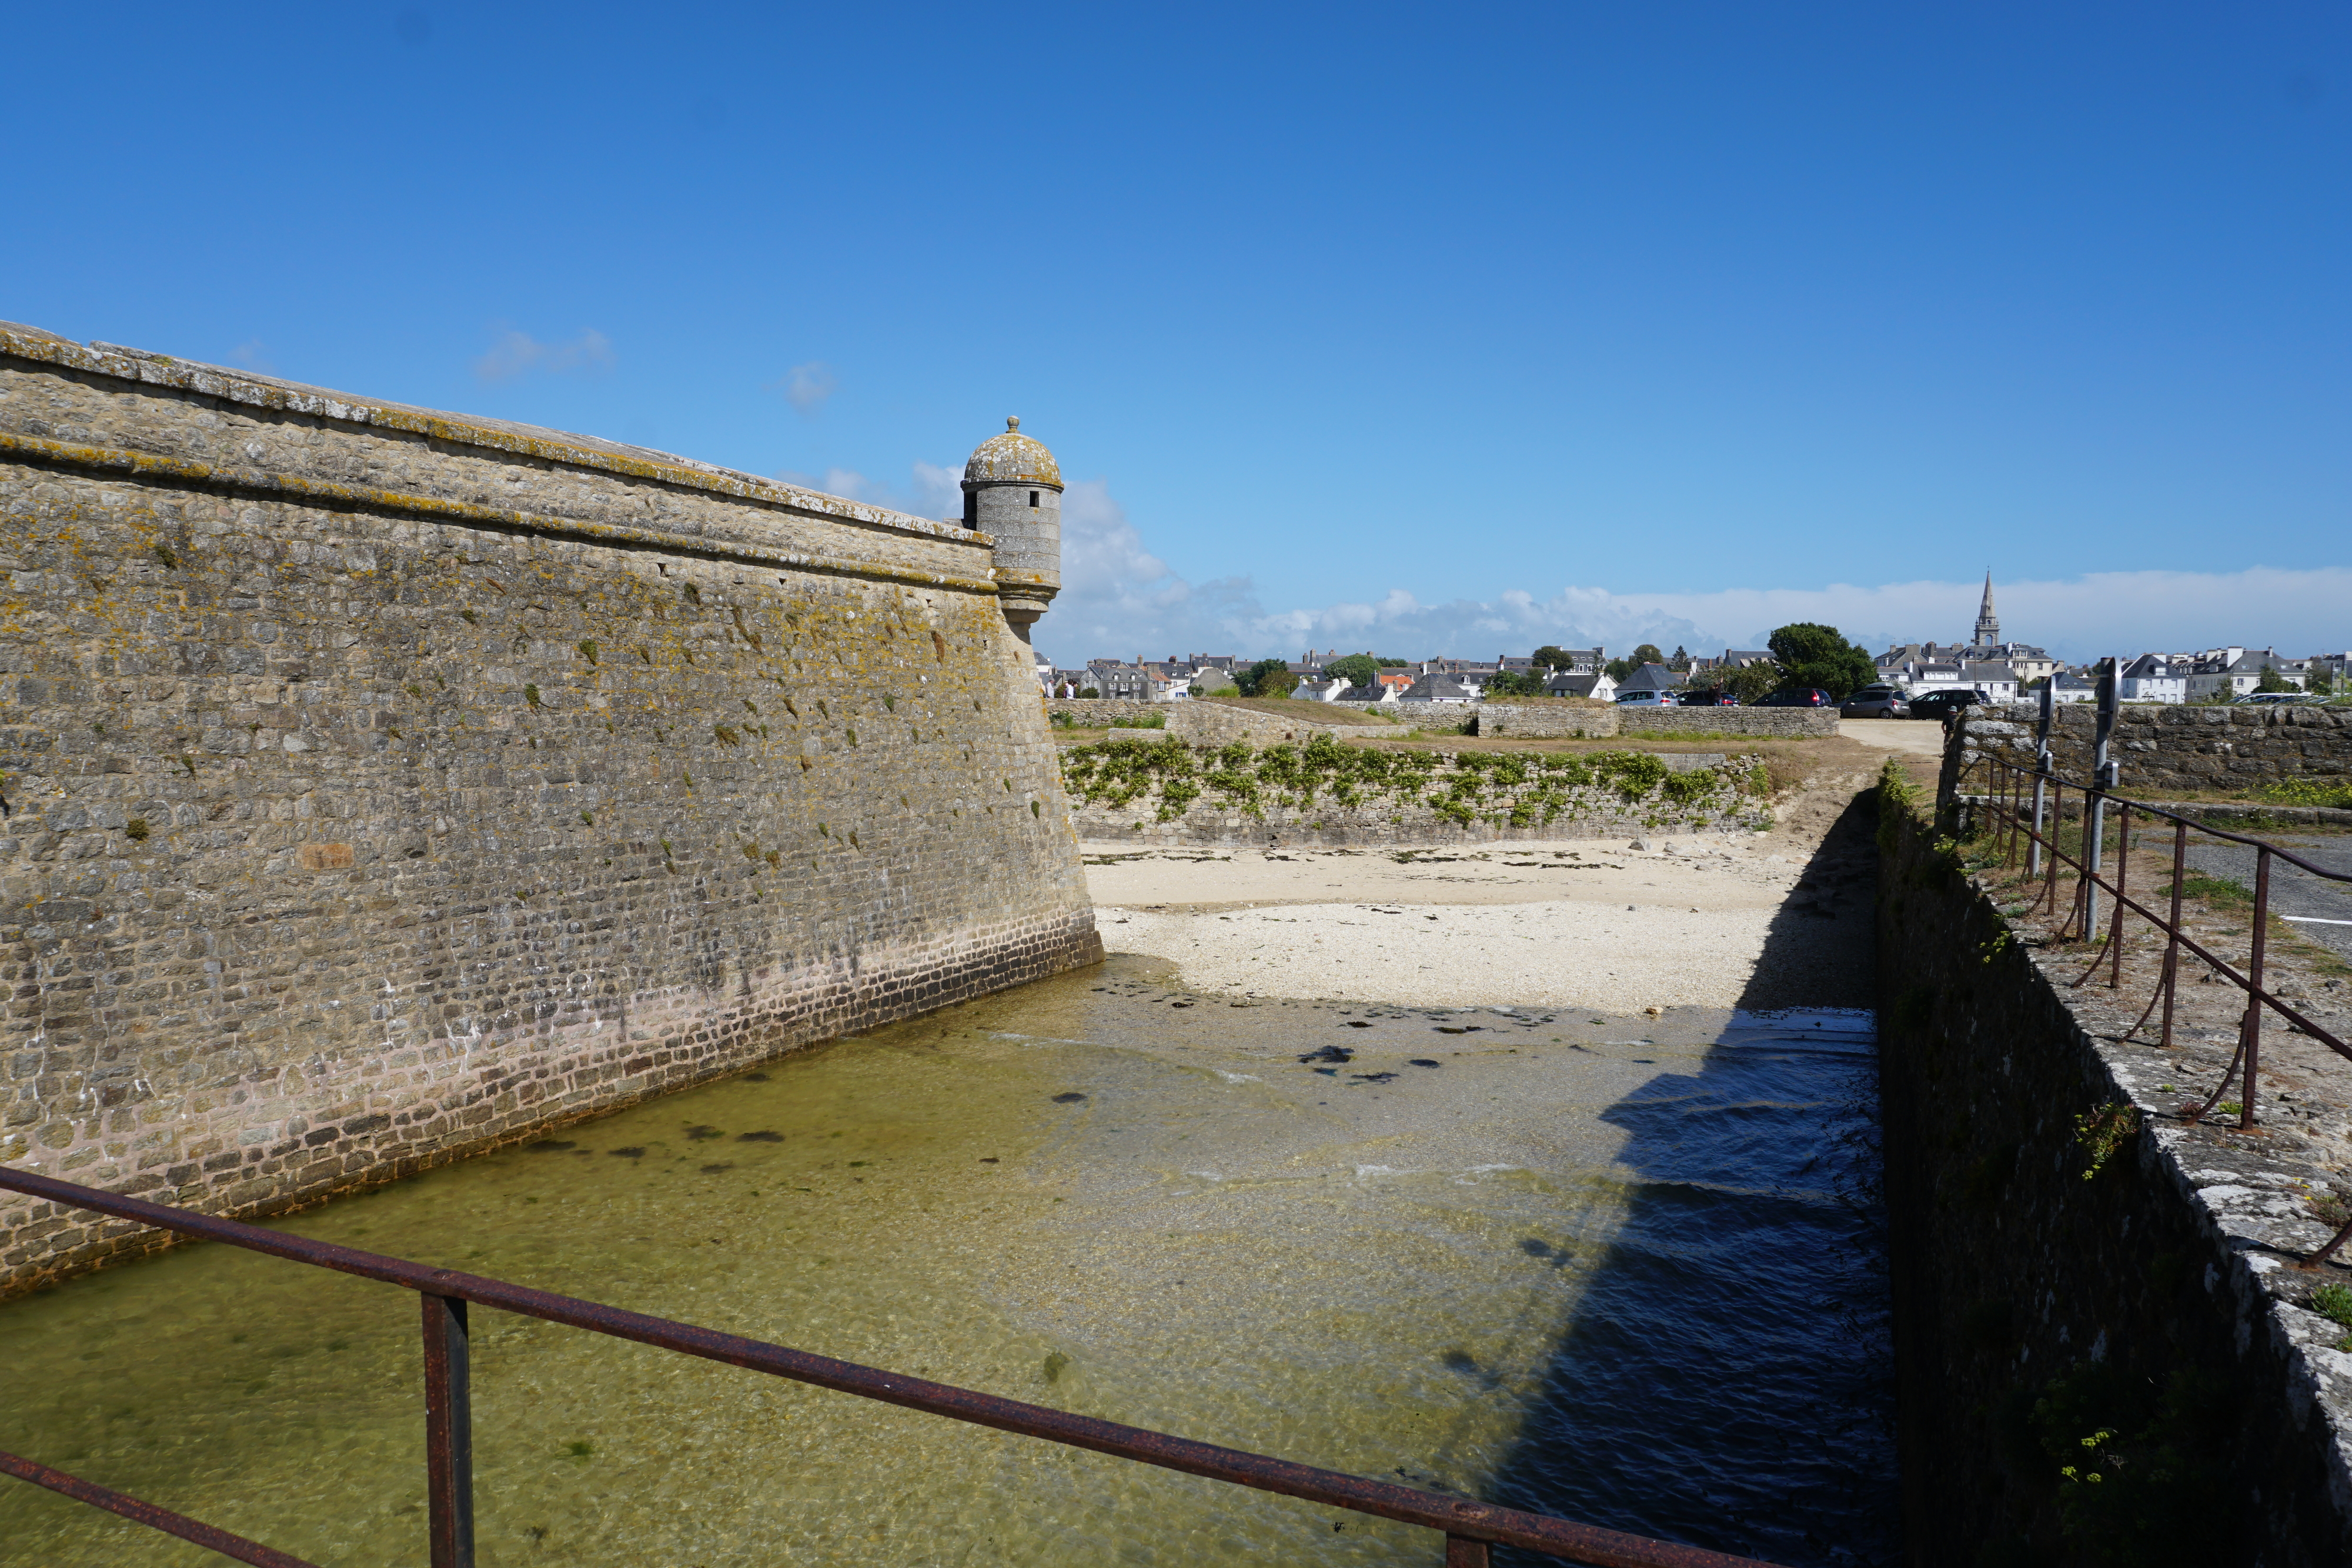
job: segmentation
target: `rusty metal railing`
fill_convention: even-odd
[[[665,1319],[94,1189],[25,1171],[0,1167],[0,1188],[412,1290],[422,1304],[426,1408],[428,1529],[431,1568],[472,1568],[474,1554],[467,1310],[469,1303],[556,1322],[874,1400],[1218,1480],[1433,1529],[1444,1534],[1445,1568],[1486,1568],[1491,1544],[1503,1543],[1600,1568],[1770,1568],[1751,1560],[1223,1448],[910,1377]],[[0,1470],[262,1568],[314,1568],[302,1560],[15,1455],[0,1453]]]
[[[2264,1012],[2273,1012],[2309,1037],[2352,1061],[2352,1047],[2264,986],[2273,862],[2280,860],[2331,883],[2352,883],[2352,875],[2321,867],[2276,844],[2202,823],[2172,810],[2123,797],[2099,781],[2086,783],[2063,777],[2048,767],[2045,749],[2042,765],[2027,768],[1999,756],[1982,758],[1991,771],[1988,805],[1993,816],[1992,837],[2002,864],[2014,866],[2024,851],[2029,876],[2039,875],[2042,890],[2021,914],[2044,914],[2056,921],[2053,935],[2060,941],[2093,941],[2099,923],[2098,895],[2108,894],[2105,944],[2071,987],[2081,988],[2105,967],[2109,989],[2121,988],[2127,913],[2151,924],[2166,941],[2161,968],[2147,1008],[2122,1039],[2135,1039],[2161,1005],[2160,1048],[2171,1048],[2181,955],[2191,955],[2246,995],[2235,1053],[2211,1094],[2184,1115],[2200,1122],[2221,1103],[2233,1081],[2242,1082],[2238,1128],[2256,1127],[2258,1075]],[[2181,921],[2190,832],[2252,849],[2256,859],[2248,955],[2242,971],[2189,935]],[[2171,878],[2167,909],[2159,915],[2129,894],[2129,873],[2134,814],[2171,824]],[[2069,789],[2080,797],[2075,810],[2083,827],[2075,854],[2061,843]],[[2116,853],[2111,878],[2104,862],[2104,825],[2110,810],[2116,817]],[[2305,1261],[2322,1262],[2352,1239],[2351,1221]],[[2073,897],[2062,915],[2058,904],[2063,866],[2074,873]],[[2101,780],[2113,780],[2113,769],[2102,768]]]

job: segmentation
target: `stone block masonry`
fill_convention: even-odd
[[[0,328],[0,965],[10,996],[0,1027],[0,1160],[215,1212],[269,1214],[740,1068],[793,1048],[1095,959],[1100,951],[1029,652],[999,612],[988,537],[633,447],[405,408]],[[157,1244],[86,1216],[0,1197],[0,1293]]]
[[[2121,767],[2121,793],[2135,799],[2158,800],[2193,793],[2262,795],[2285,785],[2352,785],[2352,709],[2310,706],[2206,706],[2132,705],[2120,708],[2109,754]],[[1990,753],[2031,768],[2035,752],[2038,709],[2029,704],[1971,709],[1955,723],[1947,753],[1943,793],[1980,791],[1984,787],[1978,758]],[[2054,713],[2051,741],[2058,772],[2071,779],[2089,779],[2096,719],[2089,705],[2067,705]]]
[[[2075,984],[2095,947],[2046,945],[2032,927],[2011,920],[1924,814],[1882,790],[1877,904],[1883,1112],[1908,1561],[1928,1568],[1975,1568],[1985,1563],[2236,1563],[2311,1568],[2352,1562],[2352,1355],[2338,1348],[2345,1329],[2310,1308],[2315,1290],[2352,1279],[2340,1263],[2306,1270],[2298,1258],[2326,1241],[2340,1214],[2313,1206],[2340,1182],[2341,1063],[2313,1046],[2325,1092],[2283,1096],[2254,1134],[2182,1119],[2179,1105],[2201,1100],[2229,1058],[2239,992],[2183,984],[2202,1043],[2162,1049],[2131,1031],[2152,982],[2159,944],[2139,926],[2125,989]],[[2268,1079],[2295,1056],[2290,1040],[2273,1036],[2263,1058]]]
[[[1569,704],[1486,703],[1475,706],[1478,736],[1523,738],[1608,737],[1622,736],[1687,737],[1700,738],[1736,735],[1795,738],[1833,737],[1840,733],[1836,710],[1786,707],[1740,707],[1583,706]]]

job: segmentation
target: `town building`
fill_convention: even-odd
[[[2188,675],[2186,667],[2164,654],[2146,653],[2126,664],[2119,681],[2118,696],[2120,701],[2177,705],[2187,701]]]

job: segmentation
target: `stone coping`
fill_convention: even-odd
[[[992,548],[992,538],[953,523],[930,520],[653,449],[483,416],[460,415],[328,390],[246,371],[97,341],[85,346],[38,328],[0,320],[0,355],[244,404],[248,407],[408,432],[440,441],[673,485],[881,529]]]

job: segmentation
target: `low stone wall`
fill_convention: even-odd
[[[1482,752],[1454,754],[1340,747],[1327,740],[1256,749],[1244,743],[1216,746],[1141,737],[1114,739],[1065,752],[1065,779],[1082,840],[1158,844],[1261,845],[1272,842],[1339,846],[1475,842],[1505,839],[1587,839],[1667,831],[1746,831],[1768,821],[1762,775],[1750,759],[1715,754],[1608,752],[1537,757]]]
[[[2122,766],[2122,792],[2138,799],[2156,799],[2179,792],[2256,793],[2295,780],[2352,785],[2352,709],[2306,706],[2127,706],[2119,712],[2109,755]],[[2035,749],[2038,707],[2021,704],[1971,709],[1954,724],[1947,756],[1943,793],[1982,788],[1975,763],[1984,755],[2003,756],[2031,766]],[[2088,779],[2096,715],[2087,705],[2068,705],[2056,712],[2050,738],[2058,770],[2070,778]]]
[[[1610,737],[1619,736],[1696,737],[1742,736],[1792,737],[1832,737],[1840,732],[1835,710],[1780,707],[1701,707],[1617,706],[1586,708],[1565,705],[1487,703],[1475,706],[1478,736],[1522,738]]]
[[[1612,706],[1582,706],[1570,704],[1517,704],[1487,703],[1476,706],[1477,734],[1483,737],[1537,738],[1611,738],[1620,733],[1620,710]]]
[[[1341,720],[1317,723],[1312,709],[1324,705],[1299,704],[1300,715],[1277,714],[1207,701],[1153,702],[1118,699],[1050,698],[1045,702],[1048,714],[1084,727],[1109,727],[1115,720],[1144,718],[1162,719],[1165,734],[1188,741],[1221,745],[1245,739],[1255,743],[1307,742],[1320,734],[1344,736],[1384,733],[1381,728]]]
[[[1882,1085],[1899,1390],[1899,1445],[1911,1562],[1925,1568],[2151,1563],[2314,1565],[2352,1561],[2352,1476],[2346,1460],[2352,1358],[2334,1349],[2344,1330],[2298,1304],[2319,1281],[2352,1279],[2341,1266],[2306,1275],[2291,1260],[2329,1234],[2304,1200],[2326,1173],[2293,1158],[2286,1137],[2249,1137],[2172,1116],[2191,1068],[2181,1052],[2116,1043],[2137,1009],[2094,1017],[2105,990],[2070,991],[2083,956],[2029,946],[1910,806],[1882,799],[1877,933],[1882,990]]]
[[[1695,736],[1729,735],[1801,738],[1834,737],[1840,734],[1839,715],[1834,708],[1761,707],[1657,707],[1631,706],[1618,708],[1621,735]]]

